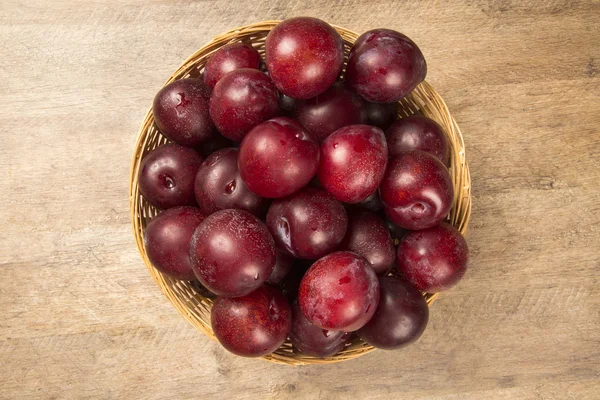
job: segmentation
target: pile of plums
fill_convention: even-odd
[[[454,286],[467,270],[468,246],[456,228],[443,221],[449,213],[454,195],[449,170],[450,146],[443,130],[435,121],[420,115],[397,119],[398,100],[408,95],[426,76],[426,62],[418,46],[406,36],[393,30],[377,29],[362,34],[352,48],[343,75],[344,49],[342,38],[330,25],[316,18],[291,18],[277,25],[266,37],[264,63],[257,49],[246,43],[229,44],[216,51],[207,62],[200,77],[181,79],[166,85],[156,96],[152,106],[156,127],[172,142],[154,149],[143,158],[139,172],[139,190],[146,200],[163,211],[149,222],[145,230],[145,247],[151,263],[165,275],[192,282],[202,295],[215,297],[211,315],[212,328],[220,343],[228,350],[242,356],[261,356],[274,352],[288,337],[297,352],[316,357],[330,357],[344,348],[356,335],[377,348],[396,349],[416,341],[428,323],[428,307],[421,292],[439,292]]]

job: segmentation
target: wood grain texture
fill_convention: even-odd
[[[2,176],[0,246],[0,399],[40,398],[383,399],[600,399],[600,111],[600,3],[596,1],[406,1],[247,1],[1,1],[0,6],[0,111]],[[406,33],[420,45],[429,63],[428,81],[443,95],[464,134],[473,182],[473,215],[468,238],[472,253],[470,269],[459,286],[439,298],[432,307],[430,325],[418,343],[400,352],[377,351],[356,360],[334,365],[293,368],[232,356],[188,325],[154,285],[136,251],[129,221],[127,177],[136,131],[156,92],[180,62],[213,36],[237,26],[268,19],[279,19],[310,14],[359,32],[385,26]]]

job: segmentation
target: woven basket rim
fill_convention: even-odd
[[[415,105],[426,115],[432,118],[442,125],[452,144],[452,162],[450,171],[455,190],[455,196],[449,221],[465,235],[470,218],[471,210],[471,182],[469,169],[466,159],[464,141],[461,131],[441,96],[425,80],[406,98],[400,101],[399,109],[404,109],[406,99],[411,98],[411,104]],[[190,308],[188,299],[187,303],[178,298],[172,287],[182,290],[174,279],[164,276],[154,268],[147,256],[143,240],[143,225],[140,213],[140,197],[137,180],[141,160],[151,138],[149,133],[154,127],[152,108],[151,106],[139,128],[130,169],[130,207],[132,226],[137,248],[152,277],[163,293],[188,322],[212,339],[216,339],[210,327],[210,320],[206,321],[195,310]],[[177,79],[181,79],[188,72],[199,64],[198,57],[206,57],[225,44],[255,35],[264,35],[281,21],[277,20],[268,20],[232,29],[215,37],[187,58],[168,79],[163,86]],[[318,358],[296,353],[283,355],[275,353],[260,358],[273,362],[288,365],[325,364],[349,360],[371,352],[374,348],[364,343],[357,345],[353,342],[352,346],[331,357]],[[353,43],[359,35],[345,28],[331,24],[342,36],[347,46]],[[426,299],[429,305],[438,297],[439,293],[426,295]],[[185,292],[192,296],[202,297],[189,288],[185,288]],[[207,308],[212,304],[212,300],[203,298]]]

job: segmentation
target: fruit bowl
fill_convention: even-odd
[[[203,295],[194,283],[171,278],[158,271],[149,260],[144,243],[144,232],[149,221],[158,214],[158,210],[147,202],[139,192],[138,175],[142,159],[152,150],[170,141],[160,133],[155,124],[153,113],[150,108],[139,131],[131,167],[130,184],[130,204],[133,229],[138,249],[151,275],[162,291],[176,308],[191,324],[216,341],[210,323],[213,300]],[[469,169],[466,161],[464,144],[461,132],[442,98],[427,82],[421,82],[413,92],[398,102],[398,115],[401,117],[419,113],[434,120],[444,128],[451,145],[450,172],[454,188],[454,196],[451,211],[446,219],[462,233],[466,232],[471,210],[471,194]],[[241,42],[251,44],[264,56],[264,48],[266,36],[280,21],[265,21],[232,30],[216,37],[189,57],[172,75],[165,85],[179,79],[189,77],[199,77],[208,58],[222,46],[232,43]],[[279,349],[263,358],[272,362],[290,365],[319,364],[345,361],[361,356],[375,349],[356,337],[350,344],[334,356],[325,358],[317,358],[294,352],[291,344],[288,339]],[[359,35],[342,27],[333,26],[343,38],[346,60],[352,45]],[[429,305],[435,300],[437,294],[423,293]]]

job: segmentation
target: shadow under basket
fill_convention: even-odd
[[[216,341],[210,323],[210,314],[213,300],[203,296],[197,291],[192,283],[171,278],[159,272],[148,259],[143,239],[147,223],[159,212],[139,194],[138,173],[142,159],[152,150],[168,142],[156,127],[151,108],[147,114],[140,128],[132,162],[130,180],[130,204],[133,229],[138,249],[153,279],[173,305],[191,324],[211,338]],[[471,209],[471,193],[469,169],[466,161],[464,144],[461,132],[443,100],[428,82],[422,82],[410,95],[398,102],[398,116],[404,117],[418,112],[434,120],[443,127],[451,144],[451,161],[450,172],[454,187],[454,196],[452,208],[447,220],[464,234],[468,225]],[[280,21],[265,21],[232,30],[215,38],[193,54],[174,72],[165,85],[175,80],[188,77],[199,77],[208,58],[221,47],[231,43],[241,42],[252,44],[264,57],[264,48],[266,36]],[[262,358],[272,362],[290,365],[324,364],[349,360],[373,351],[373,347],[355,337],[351,343],[336,355],[325,358],[312,357],[294,351],[289,339],[275,352]],[[346,60],[352,45],[359,35],[342,27],[334,26],[344,40]],[[437,294],[423,293],[429,305],[435,300]]]

